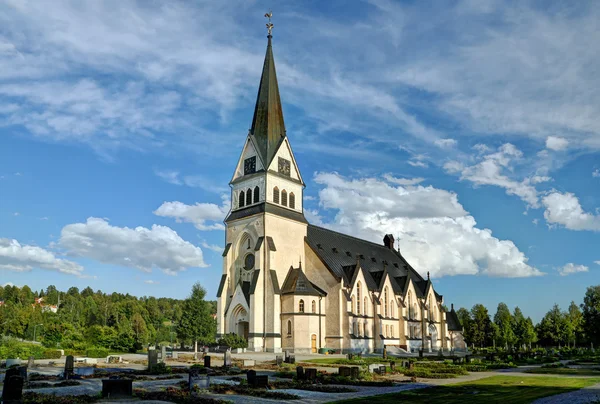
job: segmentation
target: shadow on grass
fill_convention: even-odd
[[[414,403],[426,403],[441,402],[445,404],[462,403],[480,403],[485,404],[494,403],[511,404],[530,403],[537,399],[549,396],[574,391],[589,386],[600,383],[600,378],[579,379],[571,378],[542,377],[494,376],[488,378],[452,385],[439,386],[352,400],[341,401],[337,403],[358,403],[367,402],[371,404],[407,402]]]

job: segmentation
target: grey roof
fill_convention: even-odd
[[[282,295],[289,294],[305,295],[326,296],[327,294],[321,289],[308,280],[301,268],[293,268],[291,266],[284,282],[281,292]]]
[[[458,317],[456,312],[455,311],[453,307],[451,310],[446,312],[446,319],[449,331],[463,331],[463,328]]]
[[[303,223],[308,223],[306,219],[302,213],[269,203],[264,202],[234,211],[231,211],[225,220],[225,223],[257,214],[263,213],[265,212],[270,213]]]
[[[383,275],[384,265],[392,278],[410,277],[414,283],[418,285],[417,289],[425,289],[427,282],[408,263],[399,252],[381,245],[323,228],[308,224],[306,242],[324,263],[331,273],[339,279],[343,279],[347,282],[351,281],[355,271],[358,257],[361,267],[364,271],[367,284],[369,290],[377,290]],[[397,289],[405,285],[395,285]]]
[[[225,275],[224,273],[221,278],[218,290],[217,297],[221,297],[227,277],[226,273]]]

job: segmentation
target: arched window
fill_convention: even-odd
[[[289,207],[293,209],[295,209],[295,196],[293,192],[292,191],[289,195]]]
[[[415,302],[413,305],[413,311],[414,319],[418,319],[419,315],[418,317],[417,305]]]
[[[357,284],[357,314],[361,315],[361,309],[360,305],[361,299],[361,284],[360,280]]]
[[[252,191],[249,187],[246,192],[247,192],[246,197],[246,205],[251,205],[252,203]]]
[[[410,291],[408,293],[408,315],[409,319],[413,319],[414,318],[414,314],[412,304],[412,295]]]
[[[368,302],[367,297],[364,297],[364,305],[363,309],[364,315],[368,315]]]
[[[364,331],[363,335],[365,336],[363,337],[368,337],[368,324],[366,323],[363,324]]]
[[[354,313],[355,313],[355,304],[356,300],[354,295],[352,295],[351,300],[351,312]]]
[[[392,325],[390,330],[391,334],[391,337],[394,338],[394,326]]]
[[[389,303],[388,298],[388,290],[387,285],[384,290],[384,317],[388,318],[388,307]]]
[[[292,335],[292,324],[291,320],[288,320],[287,327],[287,335],[290,336]]]
[[[287,197],[288,195],[286,190],[285,189],[281,191],[281,203],[283,206],[287,206]]]
[[[385,328],[385,332],[384,337],[386,337],[386,339],[389,335],[389,325],[386,325]]]
[[[279,204],[279,199],[280,201],[279,195],[279,191],[278,187],[275,187],[273,190],[273,201],[275,204]]]
[[[304,302],[305,301],[301,300],[299,302],[299,311],[300,313],[304,313]]]
[[[390,303],[390,317],[394,318],[394,301],[393,299]]]
[[[239,206],[240,208],[245,206],[245,192],[243,191],[241,191],[239,195]]]
[[[253,202],[258,204],[260,196],[259,188],[257,185],[254,189],[254,197]]]
[[[316,303],[314,299],[312,302],[312,313],[316,313]]]
[[[353,322],[353,326],[352,330],[353,330],[352,334],[355,335],[357,335],[357,323],[355,322]]]

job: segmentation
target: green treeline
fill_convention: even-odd
[[[464,337],[469,347],[496,347],[507,348],[511,347],[524,348],[536,345],[546,347],[563,347],[588,346],[593,343],[597,348],[600,344],[600,285],[588,288],[584,297],[583,304],[578,305],[573,301],[565,312],[556,304],[550,309],[539,323],[535,326],[530,317],[525,318],[520,308],[516,307],[512,314],[505,303],[500,303],[492,319],[486,307],[480,304],[475,304],[470,311],[462,307],[456,312],[464,329]]]
[[[133,352],[151,343],[193,344],[197,339],[199,343],[214,342],[216,323],[212,315],[216,312],[216,301],[205,301],[205,291],[198,283],[193,287],[189,299],[182,300],[167,298],[139,297],[118,293],[106,294],[99,290],[94,292],[89,286],[81,291],[74,286],[65,292],[57,290],[55,286],[48,286],[45,290],[33,291],[28,286],[18,287],[8,285],[0,288],[0,334],[21,339],[41,341],[45,347],[69,349],[82,352],[91,347],[100,347],[123,352]],[[51,311],[51,306],[59,306],[56,314]],[[190,321],[190,314],[197,316],[195,322]],[[39,298],[43,298],[40,304],[35,301]]]

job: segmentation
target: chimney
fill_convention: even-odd
[[[394,250],[394,243],[395,241],[393,235],[389,234],[385,235],[385,236],[383,240],[385,246],[388,248],[392,250]]]

